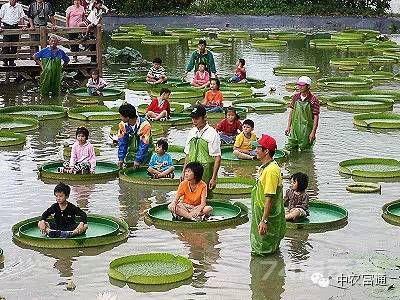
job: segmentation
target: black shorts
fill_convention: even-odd
[[[72,231],[76,229],[79,224],[77,223],[68,224],[67,226],[61,226],[57,224],[53,221],[50,221],[49,223],[50,229],[55,230],[68,231]]]

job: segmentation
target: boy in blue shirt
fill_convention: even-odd
[[[149,163],[149,168],[147,169],[148,173],[151,177],[155,179],[160,178],[174,178],[174,168],[172,159],[170,155],[166,152],[168,149],[168,142],[164,139],[158,139],[155,149],[155,153],[152,156]]]

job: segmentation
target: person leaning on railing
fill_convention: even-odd
[[[4,29],[18,29],[18,25],[23,22],[23,20],[26,16],[20,3],[17,3],[17,0],[10,0],[9,2],[2,5],[0,9],[0,25],[2,22],[2,26],[0,28],[0,33]],[[19,35],[17,34],[15,35],[3,35],[3,42],[19,42]],[[13,54],[17,53],[17,46],[7,46],[2,48],[2,54]],[[16,66],[15,62],[13,58],[6,58],[2,60],[4,66]]]
[[[48,22],[50,21],[52,25],[52,29],[56,31],[56,22],[54,16],[54,10],[50,3],[43,0],[37,0],[29,5],[28,11],[28,15],[30,27],[33,31],[36,27],[47,26]],[[31,41],[40,41],[40,34],[31,34]],[[36,53],[40,49],[37,45],[34,48]]]

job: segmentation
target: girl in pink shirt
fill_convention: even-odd
[[[204,63],[200,62],[198,65],[198,71],[196,72],[192,81],[191,84],[193,87],[202,88],[208,87],[210,83],[210,77],[209,73],[205,70],[205,66],[206,67]]]
[[[96,157],[93,145],[88,141],[89,132],[88,129],[82,126],[77,128],[76,133],[76,142],[72,145],[70,161],[64,164],[64,168],[60,168],[60,172],[80,174],[94,173],[96,165]]]

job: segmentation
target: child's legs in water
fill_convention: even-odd
[[[167,118],[168,116],[168,112],[165,110],[164,110],[160,113],[156,115],[158,116],[154,117],[154,120],[159,120],[163,118]]]
[[[241,152],[240,150],[234,150],[233,153],[237,158],[247,160],[252,160],[254,157],[254,155],[249,154]]]

